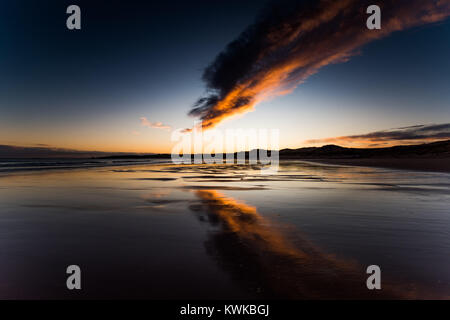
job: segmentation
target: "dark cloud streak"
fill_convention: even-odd
[[[450,0],[429,1],[417,0],[381,0],[376,2],[382,9],[382,30],[367,30],[366,25],[366,8],[375,2],[366,0],[344,0],[340,1],[322,0],[320,1],[281,1],[271,2],[253,24],[246,29],[239,37],[228,45],[204,71],[203,78],[206,88],[206,94],[197,100],[189,114],[202,120],[204,128],[211,128],[223,120],[233,115],[250,111],[258,103],[270,97],[289,93],[322,67],[331,64],[343,62],[359,52],[362,46],[369,42],[386,36],[393,32],[420,25],[441,21],[450,15]]]

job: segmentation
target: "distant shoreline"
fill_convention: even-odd
[[[285,163],[299,161],[304,162],[308,162],[327,165],[339,165],[355,167],[367,167],[414,171],[435,172],[450,173],[450,158],[298,158],[290,157],[288,158],[280,157],[280,164]],[[126,161],[122,162],[100,162],[96,164],[92,163],[88,165],[77,165],[75,162],[73,166],[61,165],[63,166],[49,166],[13,168],[0,168],[0,175],[7,175],[26,172],[48,171],[61,170],[78,170],[100,168],[125,167],[147,165],[159,165],[163,164],[176,166],[179,165],[169,161],[157,161],[153,162],[149,161]]]
[[[340,165],[373,167],[432,172],[450,172],[450,140],[416,145],[407,145],[382,148],[349,148],[333,145],[328,145],[320,147],[312,147],[293,149],[283,149],[279,151],[279,160],[284,161],[301,161]],[[9,172],[24,171],[45,170],[80,167],[91,167],[114,166],[148,164],[152,162],[165,162],[175,164],[171,160],[171,154],[117,154],[99,157],[81,158],[66,158],[62,159],[54,158],[41,159],[37,158],[19,159],[7,158],[0,165],[0,172]],[[250,158],[251,152],[246,151],[243,155],[246,160]],[[239,158],[238,153],[230,154],[235,161]],[[195,157],[204,155],[190,155],[193,164]],[[271,154],[267,160],[273,160]],[[2,161],[2,155],[0,151],[0,162]],[[228,158],[224,153],[223,158]]]
[[[410,145],[396,146],[384,148],[347,148],[334,145],[329,145],[317,148],[284,149],[280,151],[280,159],[293,159],[331,164],[359,166],[376,167],[409,170],[435,172],[450,172],[450,140],[415,145]]]

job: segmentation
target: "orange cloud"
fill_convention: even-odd
[[[140,117],[141,125],[146,127],[160,129],[164,129],[169,130],[172,128],[168,125],[166,125],[161,122],[155,122],[153,123],[149,121],[148,120],[146,117]]]
[[[352,56],[358,53],[362,46],[372,41],[386,36],[394,32],[420,25],[440,21],[450,16],[450,0],[429,1],[417,0],[404,1],[392,0],[376,1],[382,11],[382,30],[370,30],[366,28],[366,20],[368,16],[365,11],[372,1],[350,0],[339,1],[323,0],[315,2],[303,2],[289,6],[283,5],[275,6],[264,16],[242,33],[239,38],[231,43],[204,72],[203,78],[206,83],[208,94],[195,103],[190,115],[200,118],[204,129],[211,128],[226,119],[235,115],[252,111],[257,104],[271,97],[290,93],[310,76],[318,72],[320,68],[331,64],[345,62]]]

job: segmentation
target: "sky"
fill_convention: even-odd
[[[450,89],[450,1],[379,1],[382,8],[382,29],[368,32],[364,21],[350,13],[363,10],[365,1],[319,1],[311,7],[308,1],[281,1],[271,11],[263,1],[238,0],[178,1],[41,1],[9,0],[0,2],[0,145],[52,147],[113,152],[171,152],[171,133],[175,130],[192,128],[196,120],[203,119],[204,128],[279,129],[281,149],[332,143],[350,146],[384,146],[450,138]],[[68,30],[66,9],[72,3],[81,7],[81,30]]]

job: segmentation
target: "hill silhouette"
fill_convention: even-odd
[[[390,157],[397,158],[412,157],[416,158],[427,157],[433,157],[443,158],[450,157],[450,140],[416,145],[406,145],[381,148],[348,148],[335,145],[327,145],[320,147],[313,147],[293,149],[284,149],[280,150],[280,158],[365,158]]]

